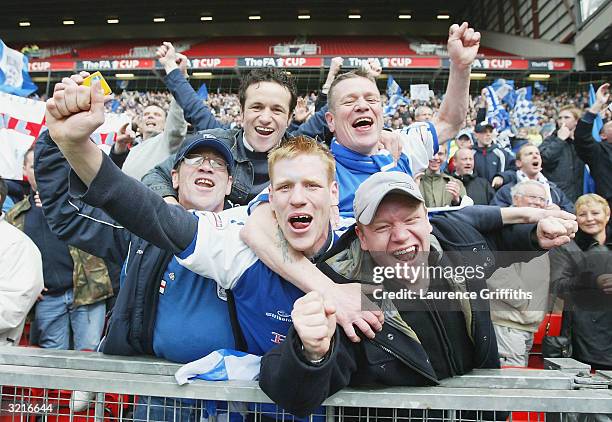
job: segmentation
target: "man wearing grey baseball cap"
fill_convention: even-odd
[[[495,333],[489,316],[488,300],[478,293],[486,288],[486,278],[496,266],[494,251],[535,251],[569,242],[576,229],[574,221],[547,217],[534,224],[505,225],[501,208],[485,206],[468,207],[462,210],[428,217],[423,198],[414,180],[408,174],[397,172],[375,173],[362,183],[355,194],[354,209],[357,222],[318,263],[319,269],[337,283],[359,283],[366,285],[385,314],[383,329],[371,340],[353,344],[336,325],[333,304],[316,291],[296,300],[292,314],[293,326],[284,343],[263,356],[260,384],[268,396],[285,409],[299,416],[310,413],[328,397],[347,386],[371,384],[415,386],[436,385],[442,379],[467,373],[476,368],[498,368],[499,364]],[[421,281],[384,270],[422,266],[452,268],[471,266],[482,271],[461,280],[436,271],[421,273]],[[414,290],[413,281],[424,294],[410,295],[404,291]]]

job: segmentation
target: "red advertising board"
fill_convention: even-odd
[[[225,68],[232,68],[237,66],[238,60],[237,58],[208,57],[204,58],[197,58],[191,59],[191,67],[195,69],[202,69]]]
[[[292,68],[302,68],[321,67],[323,64],[323,59],[319,57],[309,57],[297,56],[295,57],[247,57],[238,59],[238,66],[243,67],[269,67]]]
[[[77,66],[78,70],[129,70],[152,69],[154,68],[154,60],[150,59],[120,59],[116,60],[102,60],[88,61],[86,60],[77,62]]]
[[[51,61],[33,60],[28,63],[28,72],[38,72],[61,71],[73,71],[76,66],[76,62],[72,60],[63,61],[65,60]]]

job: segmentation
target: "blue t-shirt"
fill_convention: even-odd
[[[164,358],[174,362],[185,363],[196,360],[216,350],[225,348],[234,350],[235,342],[231,327],[225,290],[218,285],[215,281],[198,275],[181,266],[173,256],[165,272],[161,283],[153,337],[153,347],[156,356]]]

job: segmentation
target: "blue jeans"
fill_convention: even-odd
[[[202,413],[201,404],[202,400],[180,399],[156,397],[139,396],[134,411],[134,421],[167,422],[198,422]]]
[[[105,300],[89,305],[84,305],[73,309],[73,290],[69,289],[62,294],[55,296],[48,295],[38,302],[36,306],[35,316],[37,327],[40,333],[39,345],[44,348],[69,350],[72,343],[75,350],[96,350],[102,336],[106,311]]]
[[[187,399],[157,397],[139,396],[135,405],[133,418],[134,422],[197,422],[206,421],[216,416],[217,420],[232,422],[243,422],[248,419],[242,416],[239,412],[247,409],[236,409],[232,408],[232,412],[228,416],[228,403],[219,401]]]

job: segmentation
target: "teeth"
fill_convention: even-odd
[[[272,128],[264,127],[259,127],[255,128],[260,132],[271,133],[274,131]]]
[[[196,182],[197,185],[203,185],[209,187],[213,187],[214,185],[214,184],[211,180],[207,179],[197,179]]]
[[[407,254],[416,252],[416,246],[412,246],[408,248],[403,250],[397,251],[392,254],[395,256],[399,256]]]
[[[312,219],[312,217],[308,215],[301,215],[297,216],[294,216],[289,219],[293,222],[301,222],[306,223],[311,221]]]

